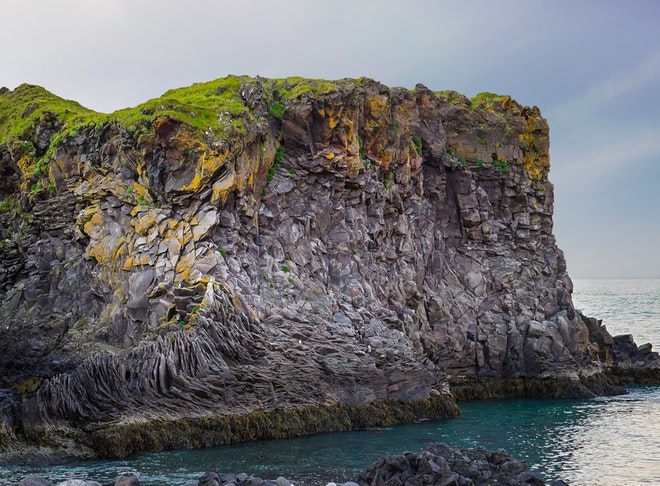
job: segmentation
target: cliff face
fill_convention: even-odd
[[[134,109],[101,116],[31,85],[0,93],[0,203],[0,301],[0,385],[23,393],[20,409],[4,422],[46,440],[44,430],[91,434],[97,455],[122,455],[136,449],[210,444],[222,440],[153,439],[135,431],[142,441],[129,447],[120,436],[137,423],[152,424],[314,408],[343,410],[398,400],[420,407],[407,416],[385,411],[381,421],[454,413],[448,391],[482,379],[567,380],[575,384],[601,367],[586,324],[574,311],[564,259],[552,234],[553,189],[548,180],[548,127],[537,108],[522,107],[507,97],[485,94],[471,100],[453,92],[434,93],[419,84],[414,90],[391,89],[368,79],[331,82],[296,79],[273,80],[232,77],[169,92]],[[308,416],[299,432],[332,429],[320,422],[310,429]],[[344,427],[363,424],[352,415],[343,422]]]

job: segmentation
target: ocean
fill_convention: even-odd
[[[142,485],[181,485],[195,480],[213,467],[225,472],[244,472],[265,478],[286,477],[298,485],[320,485],[353,479],[384,453],[399,453],[405,450],[418,450],[435,441],[441,441],[455,447],[474,447],[482,445],[491,450],[503,448],[519,459],[526,460],[531,469],[541,474],[548,482],[559,478],[575,486],[611,485],[643,485],[660,484],[660,386],[630,387],[627,395],[586,400],[490,400],[460,403],[464,415],[458,419],[429,421],[375,430],[317,435],[295,439],[246,443],[203,450],[139,454],[121,461],[72,461],[58,465],[24,465],[0,466],[0,484],[17,484],[20,479],[30,474],[38,474],[54,482],[70,479],[86,479],[108,482],[123,474],[138,475]],[[574,304],[587,315],[602,318],[612,335],[632,333],[638,344],[650,342],[660,347],[660,279],[642,280],[591,280],[575,279]]]

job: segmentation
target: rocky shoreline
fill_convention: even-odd
[[[562,486],[568,484],[560,480],[547,483],[537,474],[531,472],[524,461],[518,461],[504,450],[488,451],[481,447],[474,449],[457,449],[441,443],[435,443],[418,452],[406,452],[396,455],[384,455],[358,476],[355,480],[341,483],[327,482],[325,486],[423,486],[427,485],[458,486],[483,486],[495,484],[514,486],[532,485],[541,486],[548,484],[552,486]],[[188,482],[184,486],[294,486],[300,484],[281,477],[274,480],[266,480],[243,473],[238,474],[224,473],[217,470],[211,470],[199,478],[198,482]],[[113,482],[105,484],[93,481],[71,479],[54,484],[35,475],[22,479],[18,486],[140,486],[140,479],[135,476],[120,476]]]
[[[549,126],[537,107],[522,106],[507,96],[483,93],[471,99],[452,91],[435,92],[420,84],[413,89],[391,88],[366,78],[333,81],[232,76],[166,92],[162,97],[110,115],[99,114],[33,85],[0,90],[0,435],[0,455],[11,458],[33,453],[87,458],[122,457],[138,451],[198,447],[404,422],[430,417],[454,417],[459,412],[455,401],[502,396],[588,397],[619,392],[621,383],[660,382],[660,361],[649,345],[636,347],[631,337],[613,338],[599,321],[581,316],[572,303],[572,283],[553,233],[553,187],[549,179]]]

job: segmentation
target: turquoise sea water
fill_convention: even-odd
[[[138,475],[144,485],[181,485],[197,479],[212,467],[227,472],[245,472],[265,478],[284,476],[298,484],[325,485],[329,480],[339,481],[353,479],[385,452],[397,453],[407,450],[419,450],[432,441],[442,441],[456,447],[472,447],[482,445],[489,449],[504,448],[517,458],[526,460],[532,469],[539,472],[548,480],[561,478],[573,485],[643,485],[660,484],[660,387],[632,387],[628,395],[577,401],[553,400],[494,400],[462,403],[463,418],[451,420],[430,421],[384,429],[320,435],[289,440],[248,443],[203,450],[140,454],[122,461],[71,462],[59,465],[22,465],[0,466],[0,484],[15,484],[28,474],[39,474],[53,481],[75,478],[110,482],[123,473]],[[612,334],[632,332],[639,344],[648,341],[660,345],[660,280],[575,280],[575,304],[588,315],[602,318]]]

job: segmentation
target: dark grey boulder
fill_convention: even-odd
[[[32,475],[22,479],[18,484],[18,486],[53,486],[52,483],[36,475]]]

